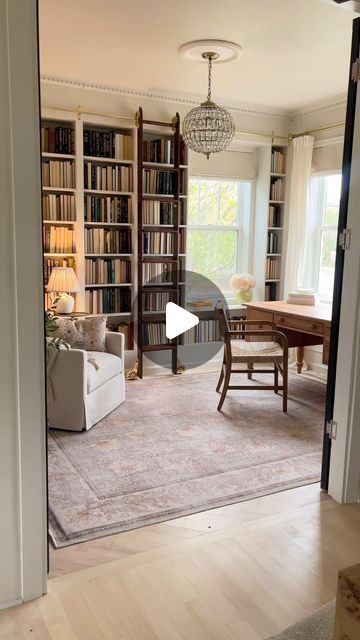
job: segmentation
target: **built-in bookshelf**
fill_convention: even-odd
[[[135,150],[135,123],[123,125],[121,119],[94,116],[89,120],[84,117],[45,108],[43,115],[41,131],[43,193],[42,198],[45,285],[54,266],[73,266],[79,280],[80,290],[76,295],[76,310],[90,315],[107,314],[109,327],[113,330],[124,330],[127,349],[134,349],[134,335],[132,305],[136,290],[136,256],[134,252],[134,172]],[[49,306],[51,299],[47,293],[44,303]]]
[[[270,186],[268,212],[265,267],[265,300],[269,301],[274,300],[278,300],[280,296],[281,268],[283,239],[284,219],[285,189],[286,163],[286,147],[274,145],[272,145],[271,150],[270,179]]]
[[[147,352],[169,350],[171,354],[171,364],[173,372],[177,374],[178,350],[178,339],[168,340],[165,333],[165,307],[168,302],[181,303],[183,297],[181,291],[184,286],[181,276],[185,269],[186,239],[186,206],[188,173],[187,168],[187,149],[180,136],[180,119],[178,113],[172,122],[157,122],[144,119],[141,107],[137,115],[138,134],[137,155],[138,180],[137,185],[138,207],[138,338],[139,377],[143,376],[143,357]]]
[[[84,245],[85,267],[85,309],[87,313],[96,314],[104,313],[110,316],[115,328],[115,318],[131,314],[133,275],[133,239],[132,216],[133,172],[134,147],[133,132],[102,125],[97,126],[86,122],[83,129],[84,195]]]
[[[74,122],[61,119],[55,121],[50,118],[42,120],[41,133],[41,147],[42,161],[41,165],[42,181],[43,246],[44,256],[44,283],[47,284],[52,268],[59,266],[72,266],[76,271],[76,254],[77,250],[76,235],[77,210],[76,205],[76,186],[75,126]],[[45,291],[45,304],[48,308],[52,302],[52,296]]]

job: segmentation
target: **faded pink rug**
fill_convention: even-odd
[[[281,398],[270,391],[229,391],[221,414],[217,412],[218,395],[215,391],[218,374],[192,374],[132,381],[126,384],[126,402],[89,431],[80,433],[51,430],[49,437],[49,507],[51,536],[56,548],[119,532],[318,481],[320,476],[325,393],[325,385],[295,375],[290,376],[288,413],[283,415]]]

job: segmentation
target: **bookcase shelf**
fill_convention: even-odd
[[[96,164],[96,163],[103,164],[128,165],[130,166],[134,165],[134,161],[132,160],[124,159],[120,159],[108,157],[99,156],[85,156],[84,154],[84,161],[88,161],[93,163]]]
[[[138,238],[138,344],[139,376],[143,377],[143,353],[170,350],[171,356],[172,372],[177,374],[178,352],[178,340],[165,341],[165,306],[167,301],[181,304],[181,286],[179,280],[179,271],[185,268],[181,261],[185,253],[180,254],[180,243],[182,249],[185,242],[184,230],[186,218],[187,168],[187,151],[180,135],[180,118],[178,113],[172,122],[158,122],[144,119],[141,107],[137,114],[138,131],[137,146]],[[165,282],[156,282],[157,277]],[[146,300],[146,296],[150,297],[150,302]]]
[[[133,195],[133,192],[127,191],[116,191],[100,190],[88,189],[84,189],[84,193],[86,194],[97,195],[102,196],[100,195],[111,196],[129,196],[129,197]]]
[[[130,223],[122,223],[118,222],[114,223],[108,222],[89,222],[85,221],[84,224],[85,227],[130,227],[133,225],[129,222]]]
[[[75,155],[67,154],[46,152],[42,152],[41,156],[45,159],[47,158],[49,159],[68,160],[75,160],[76,156]]]
[[[56,187],[52,186],[43,186],[42,189],[43,192],[59,192],[63,193],[74,194],[76,190],[73,188]]]
[[[85,288],[87,289],[94,288],[102,288],[131,287],[133,286],[132,283],[99,283],[97,284],[85,284]]]

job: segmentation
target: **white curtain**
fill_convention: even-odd
[[[314,138],[310,136],[302,136],[292,140],[293,150],[289,205],[289,226],[288,241],[286,253],[286,263],[284,289],[285,300],[289,293],[298,287],[305,288],[311,288],[310,273],[306,266],[308,262],[307,255],[307,238],[310,227],[309,214],[310,206],[310,184]]]

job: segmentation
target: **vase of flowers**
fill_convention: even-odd
[[[231,277],[230,286],[237,291],[237,300],[242,303],[250,302],[252,300],[253,288],[255,287],[256,283],[254,276],[251,274],[236,274]]]

